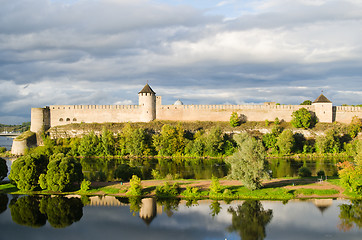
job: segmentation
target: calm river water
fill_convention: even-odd
[[[12,142],[13,142],[13,138],[8,137],[0,136],[0,147],[6,147],[7,150],[11,150]]]
[[[362,235],[361,208],[361,202],[351,202],[344,200],[323,200],[291,201],[284,203],[277,201],[234,201],[230,203],[211,201],[190,202],[175,200],[171,202],[158,202],[152,198],[142,200],[107,197],[92,197],[87,199],[58,197],[39,197],[0,195],[0,226],[1,232],[0,239],[81,239],[94,240],[105,239],[109,240],[116,239],[198,240],[251,239],[301,240],[326,239],[360,240]]]

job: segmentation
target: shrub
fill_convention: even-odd
[[[220,183],[218,178],[214,176],[212,176],[212,179],[209,190],[210,191],[209,194],[211,196],[216,196],[220,194],[222,190]]]
[[[304,166],[300,168],[299,167],[298,174],[300,177],[311,177],[312,174],[310,169],[307,167]]]
[[[18,189],[25,191],[31,191],[38,187],[39,187],[39,179],[40,175],[46,173],[46,168],[48,163],[48,159],[45,155],[37,154],[29,154],[24,156],[23,156],[14,161],[11,168],[9,179],[16,184]]]
[[[141,179],[137,176],[135,175],[134,174],[130,180],[130,187],[127,192],[126,195],[129,196],[141,196],[142,194],[142,190]]]
[[[185,191],[182,192],[182,194],[184,197],[193,198],[199,198],[201,195],[200,189],[196,187],[187,186]]]
[[[84,180],[81,182],[81,188],[80,186],[81,191],[85,191],[89,190],[91,183],[89,180],[82,179]]]
[[[338,172],[342,185],[350,191],[358,194],[362,194],[362,166],[360,165],[356,165],[356,167],[353,163],[346,161],[345,162],[339,163],[337,165],[339,169]]]
[[[317,176],[320,177],[325,177],[325,173],[324,170],[320,170],[317,172]]]
[[[6,161],[4,159],[0,158],[0,181],[1,181],[6,177],[8,172],[8,168],[6,164]]]
[[[295,111],[292,114],[292,118],[293,116],[291,123],[294,127],[298,128],[302,128],[306,129],[314,125],[314,119],[309,111],[305,108],[300,108],[299,110]]]
[[[6,148],[4,147],[0,147],[0,153],[5,153],[6,152]]]
[[[241,123],[239,118],[237,112],[233,112],[230,117],[230,121],[229,122],[232,127],[235,127],[240,126]]]
[[[180,188],[178,183],[173,183],[175,184],[171,185],[167,182],[162,186],[157,186],[156,189],[156,196],[159,197],[163,198],[172,197],[176,197],[180,192]]]

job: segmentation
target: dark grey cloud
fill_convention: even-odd
[[[362,97],[361,77],[362,73],[362,31],[362,2],[353,0],[333,1],[313,1],[305,0],[285,1],[281,0],[240,2],[236,1],[204,1],[199,5],[191,1],[179,1],[182,5],[164,1],[135,0],[59,1],[44,0],[34,1],[24,0],[12,1],[2,0],[0,11],[0,90],[0,122],[12,123],[29,120],[31,107],[38,107],[55,104],[112,104],[116,103],[137,104],[137,93],[148,80],[157,93],[164,96],[163,102],[170,104],[179,98],[188,104],[255,103],[273,101],[289,104],[298,104],[306,98],[315,99],[323,89],[328,98],[336,104],[360,104]],[[225,5],[233,5],[235,9],[240,9],[240,14],[231,18],[228,13],[214,10]]]

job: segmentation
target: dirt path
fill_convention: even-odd
[[[323,198],[347,198],[343,193],[344,189],[336,185],[330,183],[326,181],[317,181],[314,179],[274,179],[267,181],[263,182],[265,187],[279,187],[294,190],[302,188],[306,189],[331,190],[333,189],[338,191],[338,194],[328,195],[323,195]],[[162,185],[167,182],[171,184],[175,183],[179,183],[181,188],[185,189],[188,186],[197,187],[201,190],[207,190],[211,184],[211,180],[169,180],[171,181],[163,180],[146,180],[142,182],[143,188],[153,187],[157,186]],[[125,189],[129,187],[129,183],[111,182],[93,182],[92,185],[94,187],[102,187],[111,186],[114,188]],[[221,186],[242,186],[241,181],[233,180],[219,180]],[[296,195],[297,198],[319,198],[322,196],[316,195]]]

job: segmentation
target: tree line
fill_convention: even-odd
[[[126,124],[117,135],[104,127],[100,136],[92,132],[81,137],[52,139],[48,137],[44,137],[44,146],[38,147],[29,152],[41,152],[49,156],[55,153],[62,153],[67,156],[168,156],[173,157],[177,156],[192,157],[224,157],[232,155],[237,150],[237,143],[233,138],[232,133],[224,133],[219,126],[214,127],[206,131],[202,129],[195,132],[189,131],[184,129],[181,124],[174,126],[167,124],[163,125],[160,132],[155,132],[149,129],[137,128],[132,128],[131,124]],[[270,133],[262,134],[257,131],[251,131],[250,134],[257,139],[261,141],[266,150],[268,155],[284,155],[314,153],[324,154],[327,153],[345,153],[350,156],[355,155],[358,132],[362,131],[360,121],[354,121],[350,124],[342,127],[337,125],[327,130],[321,135],[314,138],[306,138],[302,133],[293,133],[292,130],[282,128],[279,121],[275,121]]]

